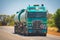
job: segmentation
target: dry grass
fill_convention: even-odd
[[[59,29],[55,27],[48,27],[48,34],[57,35],[55,36],[60,36],[60,33],[56,31]]]

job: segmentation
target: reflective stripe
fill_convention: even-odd
[[[19,12],[18,19],[20,22],[20,15],[26,10],[24,9],[23,9]]]

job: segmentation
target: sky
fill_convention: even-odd
[[[33,6],[31,5],[38,4],[39,5],[44,4],[47,9],[49,13],[55,13],[55,12],[59,7],[60,9],[60,0],[0,0],[0,14],[12,15],[16,13],[18,11],[22,9],[26,9],[29,5]]]

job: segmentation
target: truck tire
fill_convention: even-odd
[[[44,33],[43,36],[46,36],[48,34]]]
[[[18,33],[17,26],[15,26],[14,29],[14,33],[17,34]]]

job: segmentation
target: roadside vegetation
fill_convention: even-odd
[[[0,26],[14,26],[14,16],[16,15],[10,15],[12,16],[8,15],[0,15],[1,16],[0,19]]]
[[[49,28],[53,28],[50,30],[56,30],[54,31],[60,32],[60,9],[57,9],[57,10],[54,14],[48,13],[47,18],[48,16],[48,24],[47,24]]]

